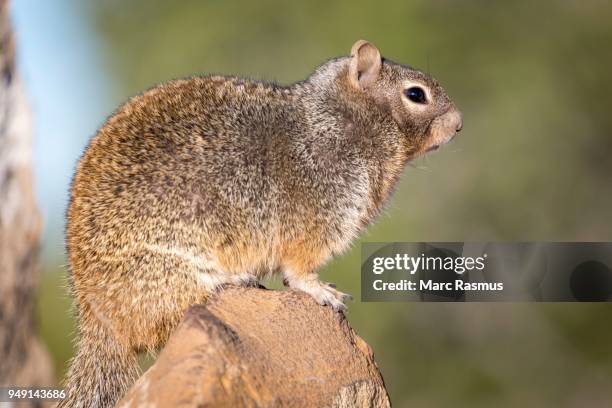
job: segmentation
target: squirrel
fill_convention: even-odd
[[[78,321],[78,349],[67,375],[68,398],[59,407],[113,407],[138,375],[137,352],[151,352],[162,347],[190,304],[203,303],[223,284],[254,285],[264,275],[281,273],[287,286],[308,293],[319,303],[343,312],[348,295],[319,280],[317,270],[334,255],[342,252],[385,206],[407,162],[448,142],[462,127],[462,116],[437,81],[421,71],[384,59],[374,44],[360,39],[352,47],[350,56],[327,60],[306,79],[288,86],[227,76],[202,76],[170,81],[132,98],[117,110],[98,131],[80,159],[72,182],[67,219],[67,248],[69,256],[69,282],[75,299]]]

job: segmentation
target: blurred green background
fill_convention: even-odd
[[[83,146],[119,102],[159,82],[200,73],[227,73],[287,83],[305,78],[324,59],[348,53],[353,42],[364,37],[377,45],[385,57],[428,71],[439,80],[464,114],[464,129],[452,144],[408,167],[389,209],[363,237],[362,241],[533,241],[612,241],[612,9],[612,3],[602,1],[512,2],[466,1],[260,1],[256,2],[131,0],[90,2],[61,1],[51,7],[31,0],[15,5],[17,31],[23,31],[25,74],[38,79],[37,72],[59,90],[44,93],[47,102],[32,101],[44,120],[46,105],[72,107],[49,116],[62,123],[83,122],[50,143],[45,127],[37,129],[38,184],[48,226],[45,241],[45,262],[38,311],[42,333],[61,377],[71,352],[70,300],[64,287],[65,263],[61,240],[68,178]],[[362,303],[357,300],[349,305],[348,319],[356,330],[373,348],[395,407],[406,406],[612,406],[612,307],[608,304],[454,304]],[[336,282],[342,290],[359,296],[360,242],[325,268],[322,279]],[[48,64],[28,64],[29,46],[36,37]],[[65,173],[59,176],[40,145],[57,150]],[[67,106],[60,98],[75,94]]]

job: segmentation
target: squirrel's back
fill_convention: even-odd
[[[172,242],[176,246],[195,246],[200,248],[228,244],[253,234],[268,236],[273,226],[269,225],[281,192],[275,176],[285,171],[291,160],[291,139],[303,130],[302,119],[289,89],[265,83],[221,77],[207,77],[175,81],[152,89],[130,100],[115,113],[93,139],[80,162],[73,183],[68,219],[68,236],[71,255],[82,250],[106,253],[145,243],[156,244]]]

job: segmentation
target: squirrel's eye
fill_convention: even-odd
[[[422,88],[418,87],[411,87],[407,89],[404,92],[407,98],[413,102],[421,104],[423,104],[427,103],[425,91]]]

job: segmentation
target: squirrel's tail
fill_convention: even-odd
[[[78,350],[71,362],[66,384],[67,398],[58,404],[58,408],[100,408],[113,407],[124,394],[138,376],[138,369],[135,351],[117,341],[112,331],[92,315],[85,317],[81,312],[80,327],[80,337],[78,343]]]

